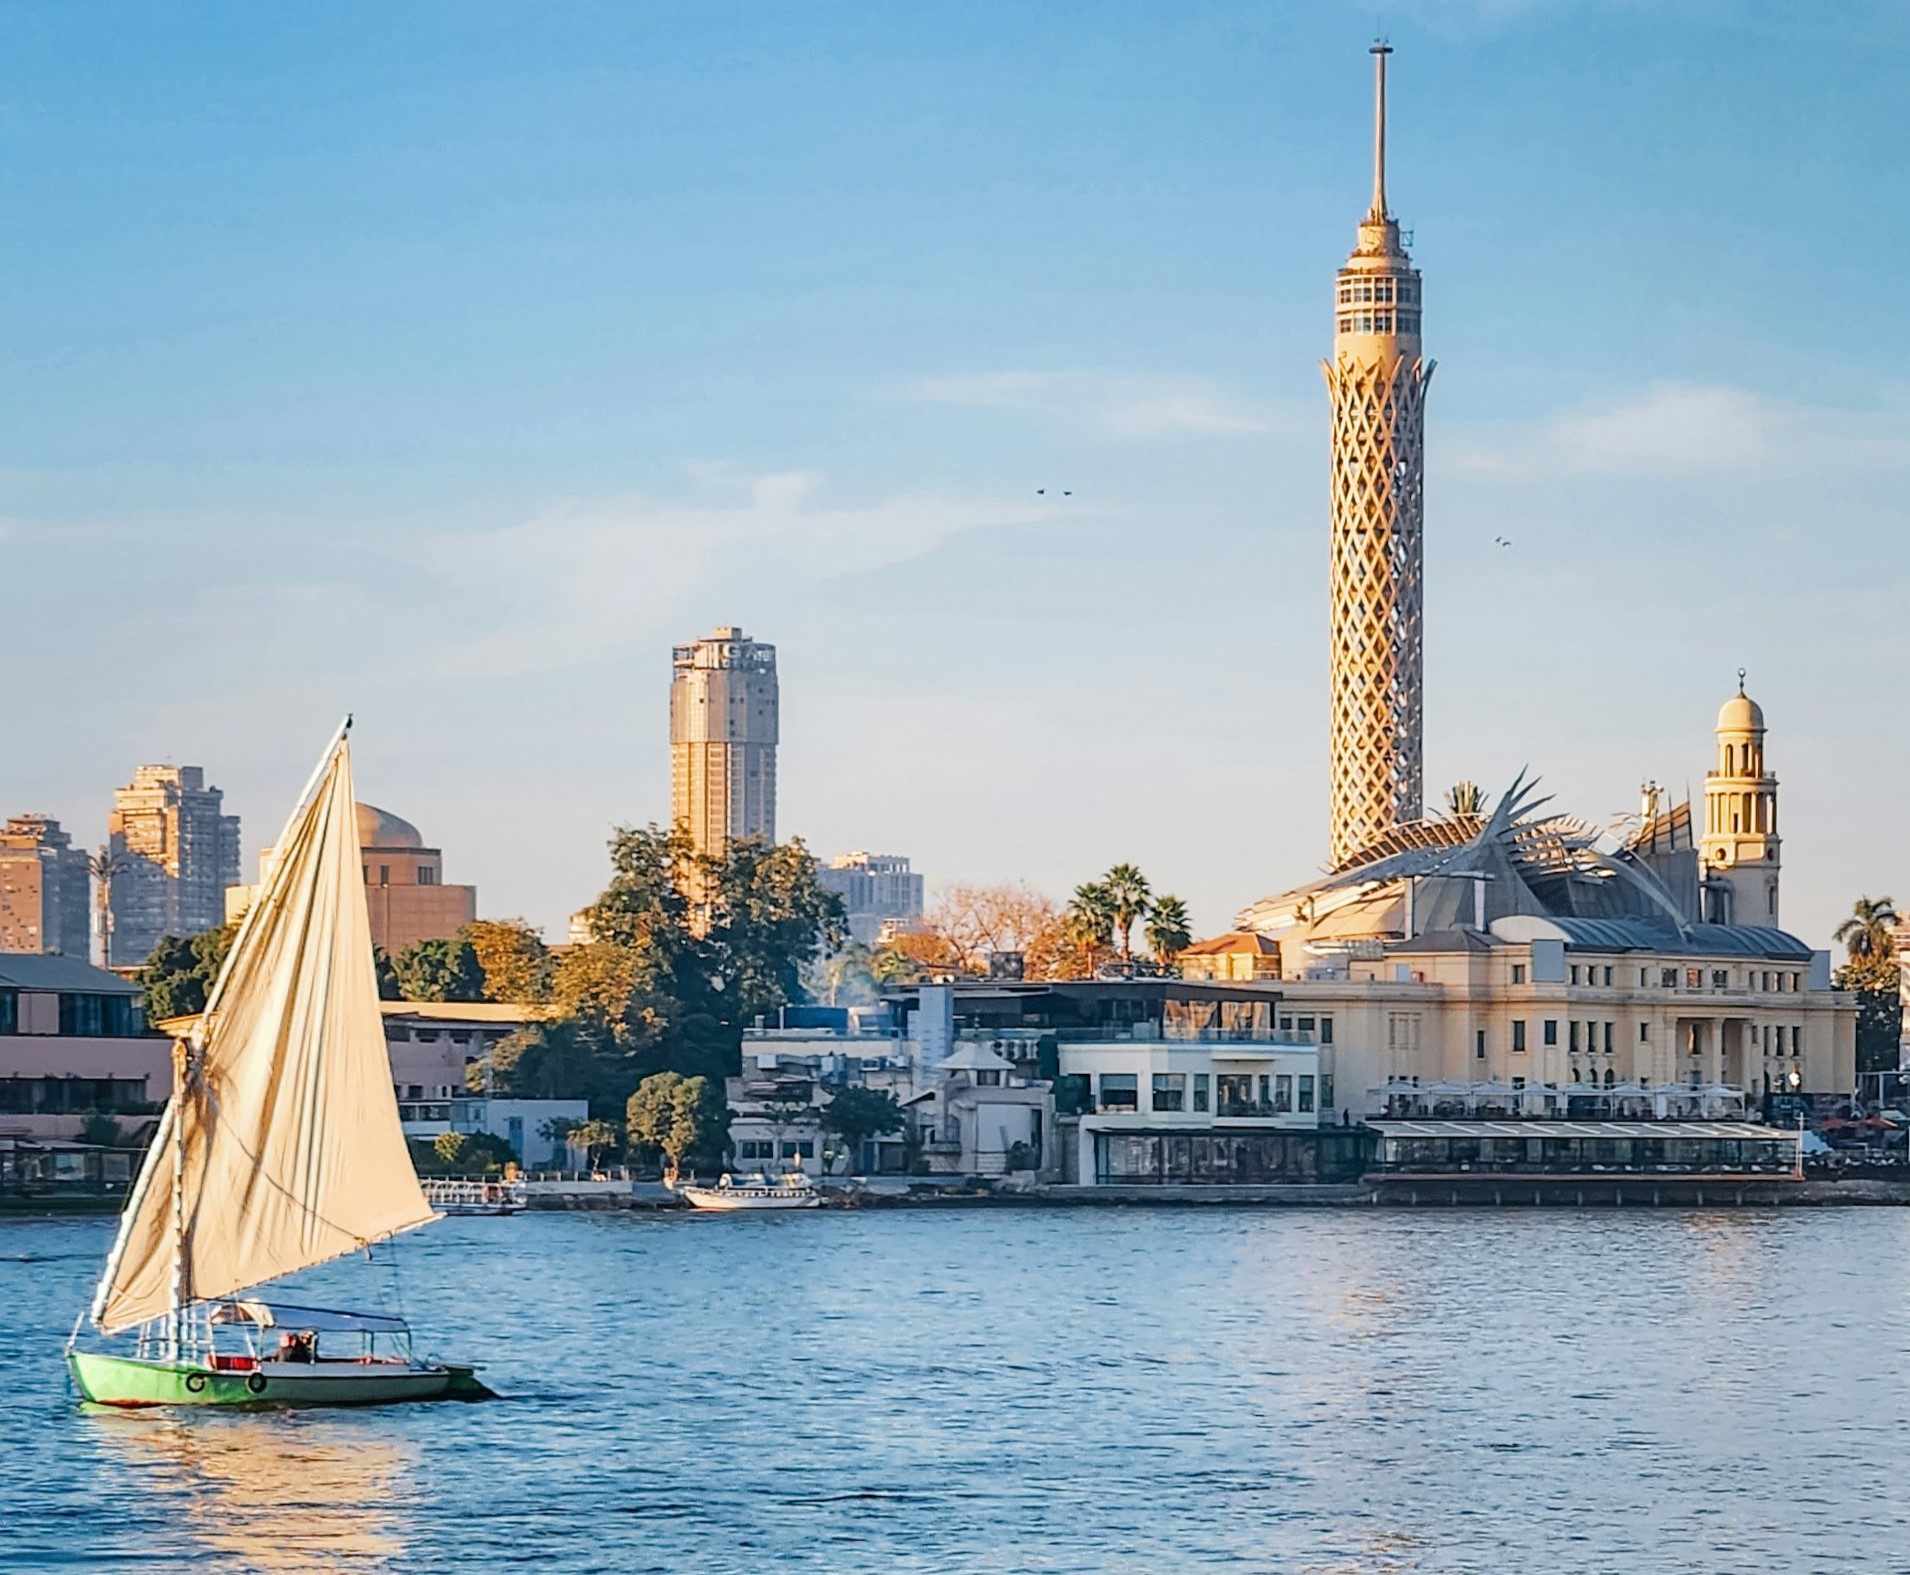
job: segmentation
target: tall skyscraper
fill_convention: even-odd
[[[55,820],[40,814],[9,817],[0,833],[0,952],[55,953],[87,962],[90,956],[90,868],[85,850],[74,848],[70,837]]]
[[[1358,227],[1358,244],[1337,276],[1334,358],[1324,366],[1331,407],[1330,670],[1330,793],[1329,862],[1338,868],[1399,822],[1421,817],[1423,800],[1423,527],[1424,401],[1433,366],[1421,354],[1422,288],[1385,195],[1387,45],[1373,46],[1376,65],[1374,185],[1371,207]]]
[[[136,768],[131,784],[118,790],[108,821],[109,854],[120,864],[111,884],[112,963],[119,967],[143,962],[163,935],[197,935],[225,923],[225,888],[241,882],[239,817],[224,814],[222,790],[205,785],[203,767],[149,765]]]
[[[706,638],[674,649],[671,698],[672,810],[674,823],[686,827],[699,852],[720,853],[729,841],[755,836],[774,843],[779,696],[774,647],[748,639],[740,628],[723,625]]]

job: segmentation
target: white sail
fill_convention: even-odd
[[[434,1218],[411,1165],[399,1122],[377,994],[347,741],[342,735],[277,846],[275,867],[245,919],[200,1020],[182,1049],[183,1070],[124,1217],[114,1253],[91,1310],[94,1322],[108,1334],[166,1316],[179,1305],[225,1296],[344,1254]]]

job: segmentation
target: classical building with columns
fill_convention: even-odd
[[[1326,877],[1247,907],[1236,923],[1278,945],[1282,1014],[1314,1033],[1336,1110],[1355,1118],[1369,1113],[1388,1084],[1498,1084],[1511,1091],[1601,1089],[1645,1107],[1705,1090],[1735,1092],[1748,1107],[1777,1094],[1842,1095],[1855,1088],[1855,1000],[1831,987],[1831,956],[1779,928],[1777,785],[1766,758],[1764,712],[1741,688],[1721,709],[1700,827],[1688,803],[1669,807],[1649,784],[1639,814],[1607,828],[1555,811],[1523,775],[1496,801],[1402,823]]]

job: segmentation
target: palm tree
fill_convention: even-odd
[[[1152,894],[1149,882],[1134,864],[1123,862],[1112,867],[1100,884],[1106,895],[1111,918],[1119,936],[1119,950],[1122,963],[1126,966],[1131,960],[1131,934],[1134,924],[1148,913]]]
[[[1083,977],[1093,978],[1095,953],[1109,945],[1115,925],[1112,897],[1103,883],[1085,883],[1077,888],[1063,917],[1064,934],[1070,945],[1082,949]]]
[[[1898,920],[1891,898],[1872,899],[1864,895],[1854,904],[1852,916],[1841,923],[1834,932],[1833,939],[1845,943],[1850,961],[1882,959],[1893,955],[1895,948],[1891,930]]]
[[[1152,902],[1148,916],[1145,931],[1147,943],[1164,972],[1175,956],[1189,945],[1192,939],[1189,916],[1184,901],[1176,896],[1164,894]]]

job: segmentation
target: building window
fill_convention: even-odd
[[[1210,1074],[1193,1074],[1193,1109],[1197,1112],[1207,1112],[1210,1107]]]
[[[1701,989],[1703,984],[1703,970],[1695,967],[1686,968],[1684,981],[1686,988],[1694,990]]]
[[[1512,1042],[1511,1047],[1513,1053],[1523,1053],[1526,1049],[1526,1020],[1514,1020],[1512,1024]]]
[[[1298,1109],[1300,1113],[1313,1113],[1315,1109],[1315,1080],[1312,1075],[1300,1074],[1298,1078]]]
[[[1298,1031],[1303,1034],[1309,1034],[1314,1032],[1316,1028],[1316,1019],[1310,1016],[1301,1016],[1297,1021]]]
[[[1527,968],[1525,964],[1515,964],[1511,965],[1511,982],[1515,985],[1521,985],[1526,983]]]
[[[1711,985],[1713,989],[1725,989],[1729,983],[1728,970],[1711,970]]]
[[[1259,1101],[1263,1107],[1269,1104],[1272,1097],[1270,1088],[1271,1078],[1265,1074],[1258,1077]]]
[[[784,1140],[781,1146],[781,1159],[812,1159],[814,1155],[814,1142],[810,1138],[800,1140]]]
[[[1786,1055],[1787,1029],[1783,1026],[1779,1026],[1776,1031],[1776,1052],[1779,1057]]]
[[[1557,1026],[1557,1020],[1549,1019],[1543,1021],[1542,1030],[1542,1042],[1549,1046],[1554,1046],[1558,1043]],[[1576,1048],[1575,1042],[1572,1048]]]
[[[1243,1074],[1217,1074],[1215,1087],[1218,1116],[1243,1116],[1255,1114],[1251,1077]]]
[[[1614,1024],[1607,1020],[1602,1026],[1603,1051],[1609,1055],[1613,1050],[1613,1042]]]
[[[1177,1112],[1185,1109],[1186,1074],[1176,1073],[1157,1073],[1152,1075],[1152,1110],[1159,1112],[1166,1111]]]
[[[1334,1081],[1331,1074],[1323,1074],[1320,1079],[1320,1093],[1321,1105],[1323,1109],[1334,1108]]]
[[[428,866],[420,866],[417,871],[417,883],[422,886],[431,886],[437,883],[435,870]]]
[[[1329,1015],[1325,1015],[1320,1018],[1320,1044],[1325,1045],[1330,1045],[1334,1043],[1333,1034],[1333,1018]]]
[[[1102,1110],[1122,1110],[1133,1111],[1138,1109],[1138,1089],[1137,1074],[1103,1073],[1100,1077],[1099,1105]]]
[[[1574,1020],[1569,1023],[1569,1050],[1575,1054],[1580,1048],[1579,1039],[1579,1023]]]
[[[1614,969],[1608,966],[1603,969],[1603,984],[1608,987],[1612,986],[1614,982]]]
[[[1475,1060],[1485,1060],[1487,1056],[1486,1035],[1485,1029],[1476,1030],[1475,1043]]]
[[[379,868],[379,878],[378,885],[385,886],[389,885],[389,880],[390,870],[388,865],[381,865]]]
[[[1290,1016],[1283,1016],[1278,1019],[1278,1029],[1282,1032],[1292,1032],[1294,1028],[1294,1019]]]
[[[1639,1032],[1638,1036],[1640,1043],[1648,1043],[1650,1038],[1649,1029],[1649,1024],[1642,1021],[1639,1025]]]
[[[1293,1108],[1293,1076],[1289,1074],[1278,1074],[1274,1080],[1273,1110],[1275,1114],[1291,1113]]]
[[[1678,976],[1676,969],[1670,968],[1661,969],[1661,988],[1676,988]]]
[[[1577,986],[1580,982],[1580,969],[1579,965],[1572,965],[1570,969],[1570,985]]]
[[[1792,1027],[1791,1043],[1793,1057],[1801,1056],[1803,1052],[1803,1032],[1801,1024]]]

